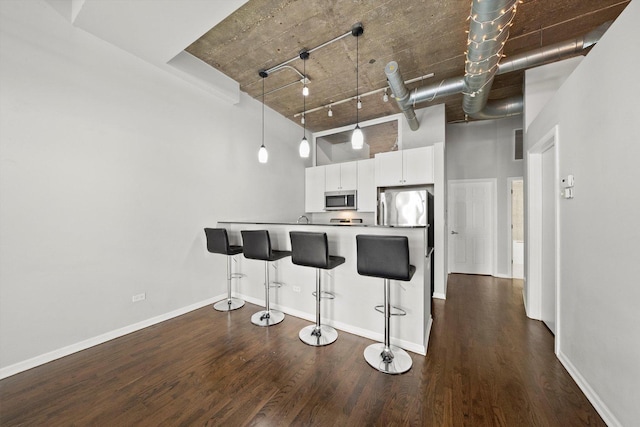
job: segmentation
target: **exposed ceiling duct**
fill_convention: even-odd
[[[521,114],[523,112],[524,104],[523,95],[517,95],[512,97],[492,101],[488,101],[482,111],[473,115],[473,118],[485,120],[503,118]]]
[[[404,113],[411,130],[415,131],[420,127],[415,112],[415,104],[419,102],[430,101],[443,96],[460,93],[464,87],[464,82],[463,78],[455,78],[442,80],[439,84],[425,86],[411,92],[407,89],[399,69],[397,62],[391,61],[385,67],[385,71],[389,85],[400,109]]]
[[[415,131],[420,127],[415,112],[415,105],[424,102],[431,102],[438,98],[460,93],[464,93],[463,106],[466,114],[475,119],[493,119],[520,114],[523,110],[523,100],[521,96],[487,102],[493,78],[497,75],[529,68],[565,58],[580,52],[597,43],[612,22],[606,23],[583,36],[537,49],[529,52],[513,56],[501,62],[502,54],[502,43],[506,41],[507,30],[497,35],[484,31],[492,21],[496,29],[507,22],[505,16],[513,16],[506,13],[509,9],[515,14],[515,1],[481,1],[475,0],[473,4],[481,3],[484,15],[472,14],[478,10],[472,8],[469,49],[471,53],[467,60],[465,76],[447,79],[409,91],[405,85],[397,63],[393,60],[386,65],[385,71],[389,85],[398,104],[405,116],[411,129]],[[498,50],[483,50],[481,55],[477,48],[486,43],[474,42],[474,38],[485,42],[490,39],[501,40]],[[480,68],[474,67],[475,73],[469,66],[469,61],[482,62],[484,58],[489,58],[484,69],[491,71],[480,73]],[[473,27],[481,29],[481,33],[474,33]],[[495,11],[492,16],[486,11]]]
[[[611,21],[603,24],[585,35],[551,45],[539,48],[532,51],[510,57],[498,65],[497,75],[529,68],[549,62],[557,61],[561,59],[582,51],[596,44],[612,23]]]
[[[465,63],[465,88],[463,94],[463,109],[466,114],[472,116],[482,110],[486,104],[493,81],[498,68],[498,64],[502,58],[504,46],[509,36],[509,30],[516,13],[517,0],[473,0],[471,8],[467,53]]]

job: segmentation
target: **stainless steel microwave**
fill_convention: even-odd
[[[357,194],[356,190],[351,190],[349,191],[341,191],[325,192],[325,211],[350,210],[357,210]]]

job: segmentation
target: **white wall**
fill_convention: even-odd
[[[545,105],[553,96],[562,85],[567,78],[583,60],[583,56],[575,57],[529,69],[525,71],[526,79],[526,84],[524,87],[524,109],[523,116],[526,130]]]
[[[640,58],[630,50],[630,42],[640,35],[637,19],[640,14],[640,2],[635,1],[630,3],[598,43],[531,123],[524,139],[529,148],[558,124],[557,146],[560,176],[575,175],[575,198],[570,200],[559,199],[558,229],[560,244],[558,255],[560,296],[556,351],[560,359],[609,425],[636,425],[640,417],[640,313],[639,258],[640,224],[638,217],[640,194],[635,185],[640,179],[637,121],[640,114],[640,82],[637,71],[640,67]]]
[[[514,129],[522,129],[522,116],[515,116],[510,118],[453,124],[447,125],[447,142],[446,163],[448,180],[479,179],[497,179],[496,209],[497,217],[496,243],[497,243],[494,275],[501,277],[510,277],[509,244],[510,214],[508,210],[509,190],[508,177],[523,177],[523,161],[514,161]]]
[[[224,258],[206,253],[203,226],[215,226],[218,220],[264,219],[269,220],[296,219],[304,210],[304,163],[297,157],[300,127],[270,110],[266,111],[266,145],[270,153],[269,163],[263,166],[256,161],[261,137],[261,104],[242,93],[238,105],[231,105],[73,26],[43,1],[1,1],[0,6],[0,238],[0,371],[48,353],[210,299],[225,292]],[[132,304],[131,295],[146,292],[146,301]]]
[[[405,149],[415,148],[434,145],[436,143],[440,143],[445,141],[445,127],[446,123],[445,108],[445,104],[439,104],[415,110],[420,125],[419,129],[415,131],[411,130],[406,119],[402,116],[401,125],[402,139],[402,148]]]

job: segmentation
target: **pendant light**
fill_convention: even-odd
[[[268,153],[266,148],[264,144],[264,131],[265,123],[264,119],[265,99],[265,85],[264,80],[268,75],[263,69],[259,73],[263,80],[262,91],[262,144],[259,150],[258,155],[258,159],[260,163],[267,163],[268,159]]]
[[[357,101],[356,112],[356,126],[352,134],[351,143],[353,149],[356,150],[362,149],[364,144],[364,137],[362,131],[359,126],[359,116],[358,114],[359,110],[358,105],[361,106],[359,94],[359,74],[358,76],[359,68],[359,50],[358,39],[363,33],[363,28],[361,23],[356,23],[352,28],[352,35],[356,37],[356,48],[357,46],[356,55],[356,97]]]
[[[310,153],[310,146],[308,141],[306,137],[306,119],[302,122],[303,124],[303,137],[300,143],[299,150],[299,154],[301,158],[308,158]],[[303,61],[303,75],[306,80],[306,61],[309,57],[309,52],[304,48],[300,53],[300,57]],[[306,94],[303,90],[303,118],[305,117],[306,111],[306,97],[308,94],[308,88]],[[305,83],[305,89],[307,88]]]

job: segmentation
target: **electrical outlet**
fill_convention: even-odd
[[[299,293],[301,292],[301,288],[298,286],[294,286],[296,285],[292,286],[292,290],[295,292]]]
[[[132,302],[137,302],[142,301],[146,299],[146,293],[140,293],[142,294],[133,295],[132,298]]]

